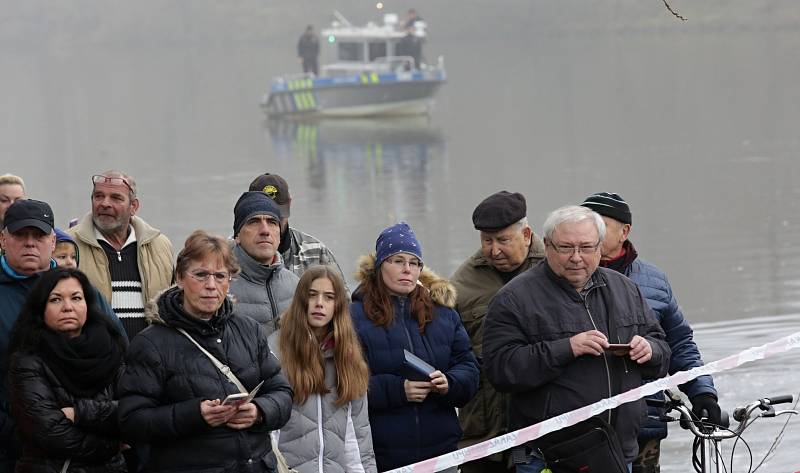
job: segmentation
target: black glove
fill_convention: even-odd
[[[721,423],[721,410],[715,397],[709,394],[701,394],[691,398],[692,411],[698,419],[703,417],[707,417],[708,421],[719,426]]]

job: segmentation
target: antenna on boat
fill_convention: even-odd
[[[333,15],[337,21],[338,21],[345,26],[350,27],[353,25],[346,18],[343,14],[336,10],[334,10]]]

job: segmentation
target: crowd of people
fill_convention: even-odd
[[[481,244],[447,280],[424,265],[423,248],[410,225],[402,221],[380,231],[373,250],[358,259],[353,294],[332,252],[320,240],[289,225],[291,199],[287,182],[277,174],[258,175],[234,205],[231,239],[195,230],[175,257],[170,239],[138,216],[139,200],[135,179],[122,171],[111,170],[92,176],[91,210],[70,229],[58,229],[50,204],[27,196],[21,177],[0,175],[0,472],[373,472],[389,470],[451,452],[627,391],[653,378],[702,365],[701,355],[664,272],[640,258],[629,238],[633,218],[628,204],[619,194],[600,192],[549,213],[539,237],[528,222],[526,200],[521,193],[496,192],[477,204],[471,219]],[[570,428],[567,436],[554,433],[512,449],[451,468],[448,472],[568,471],[575,456],[595,471],[659,472],[659,445],[667,426],[638,399]],[[702,376],[682,386],[697,416],[719,424],[721,412],[711,376]],[[589,428],[607,432],[608,443],[580,444]]]

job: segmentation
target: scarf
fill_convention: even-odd
[[[77,397],[90,398],[114,382],[118,371],[121,367],[124,351],[119,339],[112,336],[110,328],[103,324],[87,321],[79,336],[71,338],[66,334],[47,329],[43,330],[39,344],[39,351],[46,364],[69,393]]]

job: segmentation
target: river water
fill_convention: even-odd
[[[24,176],[31,196],[52,202],[60,226],[89,210],[89,175],[108,168],[123,168],[138,180],[142,205],[140,215],[167,234],[178,248],[193,229],[201,228],[230,235],[233,203],[255,175],[267,171],[283,175],[290,184],[293,200],[291,224],[322,239],[335,253],[346,274],[352,273],[357,256],[371,250],[379,230],[400,219],[409,221],[423,245],[426,265],[447,276],[479,245],[469,217],[476,203],[501,188],[524,193],[535,232],[549,211],[599,191],[618,191],[631,205],[635,221],[632,239],[643,256],[666,270],[687,318],[694,324],[707,362],[800,329],[800,136],[800,6],[788,0],[759,5],[738,1],[676,4],[689,21],[672,19],[659,2],[564,0],[506,1],[503,6],[450,0],[434,4],[386,3],[397,12],[416,5],[431,27],[424,54],[431,60],[443,54],[449,78],[430,117],[305,122],[267,121],[257,106],[273,75],[298,70],[293,46],[305,23],[326,24],[329,14],[311,1],[238,2],[182,1],[113,2],[94,0],[0,2],[0,86],[1,90],[0,171]],[[723,407],[730,409],[755,397],[798,391],[797,355],[791,353],[717,376]],[[687,471],[690,451],[688,437],[676,428],[665,446],[664,471]],[[800,470],[800,461],[785,447],[800,441],[800,431],[791,423],[777,457],[760,471]],[[365,2],[345,0],[338,7],[356,23],[375,17]],[[751,437],[757,459],[781,423],[773,420]]]

